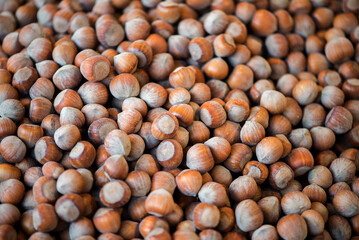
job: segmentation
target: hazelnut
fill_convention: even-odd
[[[131,191],[131,196],[140,197],[144,196],[150,191],[151,185],[151,181],[150,177],[146,172],[142,171],[131,171],[127,176],[125,180]]]
[[[130,97],[136,96],[138,95],[140,91],[140,87],[138,82],[136,78],[132,75],[127,73],[124,73],[117,76],[111,80],[109,88],[112,95],[118,99],[122,100],[123,99]]]
[[[183,153],[182,148],[179,143],[175,140],[171,139],[167,140],[165,140],[160,143],[156,150],[156,157],[160,165],[169,169],[171,169],[175,168],[179,166],[181,162],[183,157]]]
[[[33,63],[31,59],[27,54],[21,52],[15,54],[10,57],[9,58],[5,64],[6,67],[8,71],[12,73],[16,73],[19,70],[25,67],[33,67]]]
[[[151,131],[152,135],[157,139],[162,140],[173,137],[176,133],[178,129],[179,126],[177,118],[172,114],[168,112],[165,112],[156,117],[153,123],[152,122]]]
[[[214,101],[209,101],[207,102],[206,102],[201,106],[200,115],[201,120],[209,127],[211,128],[215,128],[221,126],[225,122],[226,118],[226,113],[223,108],[220,104]]]
[[[339,191],[344,190],[350,190],[350,186],[345,182],[337,182],[339,183],[334,183],[328,190],[328,194],[331,199],[333,199],[333,198]],[[333,206],[332,206],[333,208],[335,207]]]
[[[144,122],[140,130],[139,134],[144,140],[147,148],[151,149],[152,148],[157,146],[160,142],[160,140],[159,140],[152,135],[151,130],[152,123],[150,122]]]
[[[108,208],[99,208],[94,215],[93,218],[94,225],[97,230],[102,233],[116,233],[118,232],[120,228],[121,222],[120,214],[114,209]]]
[[[236,179],[231,183],[229,187],[229,191],[231,198],[238,202],[239,202],[246,199],[253,199],[255,196],[257,190],[257,186],[256,182],[253,177],[246,175],[245,176],[241,176]]]
[[[303,127],[310,129],[310,128],[323,125],[325,120],[326,113],[324,107],[319,104],[315,103],[313,103],[306,106],[305,107],[303,111],[303,115],[302,122]]]
[[[204,67],[203,65],[203,70],[204,72],[208,77],[222,80],[222,79],[226,78],[229,72],[229,68],[227,63],[221,58],[212,58],[212,59],[205,63]]]
[[[264,225],[263,225],[257,229],[253,232],[252,237],[253,240],[268,239],[277,239],[278,237],[277,231],[275,227],[271,225],[266,225],[268,224]]]
[[[340,239],[338,238],[346,239],[350,239],[352,232],[350,225],[347,219],[338,215],[333,215],[329,217],[328,224],[328,229],[331,237],[332,236],[335,240],[335,238]]]
[[[239,89],[245,91],[246,91],[251,88],[253,84],[253,80],[254,76],[253,72],[248,66],[244,65],[237,65],[233,70],[228,79],[227,82],[230,87],[234,89]]]
[[[88,26],[84,26],[75,30],[75,31],[72,36],[71,40],[76,44],[78,48],[82,49],[86,49],[95,48],[97,45],[96,33],[94,29],[92,27]]]
[[[309,184],[311,185],[307,185],[302,191],[303,193],[307,195],[312,202],[320,202],[324,204],[326,202],[327,198],[327,196],[324,189],[319,186],[315,184]]]
[[[256,79],[265,79],[269,78],[272,72],[272,70],[270,65],[268,61],[264,58],[260,56],[256,55],[257,56],[253,56],[247,63],[247,67],[248,65],[252,70]]]
[[[300,148],[296,148],[292,150],[292,151],[288,156],[286,161],[287,161],[294,171],[296,176],[300,176],[303,175],[311,169],[314,165],[314,159],[311,153],[308,149],[301,147]]]
[[[262,95],[264,91],[270,90],[274,90],[275,88],[275,87],[272,81],[265,79],[261,79],[257,81],[256,81],[250,90],[250,96],[254,102],[259,103]]]
[[[249,105],[246,101],[237,99],[230,99],[225,105],[225,109],[228,115],[228,119],[235,122],[241,122],[245,120],[248,117],[249,113]]]
[[[129,187],[124,181],[120,180],[114,180],[116,181],[111,181],[107,183],[101,188],[100,195],[100,199],[103,204],[108,207],[121,207],[125,205],[130,199],[131,195],[131,191]]]
[[[234,18],[234,20],[228,24],[228,25],[226,29],[225,34],[227,34],[232,37],[235,43],[244,43],[246,39],[247,35],[247,29],[245,25],[246,24],[244,24],[236,18]]]
[[[152,177],[152,182],[151,191],[154,191],[159,189],[163,189],[172,194],[173,194],[176,187],[175,178],[175,177],[171,172],[167,171],[157,171]]]
[[[213,137],[203,143],[206,145],[210,148],[215,162],[218,163],[225,161],[230,154],[231,150],[231,147],[229,143],[225,138],[219,137]]]
[[[177,68],[170,74],[169,79],[171,86],[175,88],[182,87],[186,89],[189,89],[194,85],[195,81],[196,78],[195,73],[190,67],[181,67]]]
[[[79,141],[71,150],[70,154],[69,155],[70,161],[73,167],[78,168],[88,168],[91,166],[95,159],[96,153],[96,151],[94,147],[90,142],[86,141]]]
[[[153,108],[162,106],[165,102],[167,98],[167,92],[161,85],[154,83],[146,83],[141,89],[140,95],[139,95],[142,100],[146,102],[148,106]]]
[[[278,221],[277,228],[278,233],[282,238],[287,239],[304,239],[307,237],[308,231],[307,225],[304,218],[298,214],[294,213],[295,214],[290,214],[282,218]]]
[[[0,218],[0,221],[1,225],[6,224],[13,225],[20,220],[21,215],[20,212],[16,206],[8,203],[2,203],[4,204],[0,204],[0,211],[2,218]]]
[[[54,206],[51,205],[46,203],[42,203],[38,205],[37,205],[33,211],[33,222],[34,228],[38,231],[45,232],[49,232],[55,229],[58,223],[58,219],[55,210]]]
[[[117,117],[117,121],[119,128],[128,134],[134,133],[139,131],[141,127],[142,121],[142,117],[141,113],[136,110],[125,110],[120,113],[119,113]]]
[[[84,115],[86,120],[86,124],[89,125],[93,122],[99,119],[109,117],[109,113],[107,109],[103,106],[98,104],[86,104],[81,110],[81,111]]]
[[[20,179],[21,175],[21,174],[20,170],[16,167],[7,163],[3,163],[1,164],[0,165],[0,182],[2,182],[11,179]]]
[[[52,105],[51,101],[45,98],[41,97],[37,97],[33,99],[32,99],[30,103],[29,110],[29,114],[30,120],[36,123],[38,123],[42,121],[51,111],[52,109]]]
[[[245,166],[245,164],[251,160],[253,153],[252,155],[252,151],[247,145],[240,143],[236,143],[231,146],[231,152],[229,156],[224,163],[224,164],[227,168],[233,172],[238,172],[242,171]]]
[[[342,134],[347,132],[348,131],[352,128],[353,118],[352,114],[345,108],[340,106],[336,106],[331,109],[331,110],[327,115],[325,119],[325,126],[329,128],[334,131],[334,133],[338,134]]]
[[[18,99],[19,97],[19,95],[17,91],[13,86],[9,84],[12,81],[8,81],[10,82],[3,83],[0,85],[0,89],[1,95],[2,95],[0,99],[0,103],[4,101],[4,100],[11,99]],[[1,77],[1,73],[0,71],[0,75]],[[2,79],[4,79],[3,76]]]
[[[62,158],[62,154],[61,149],[57,146],[55,141],[53,137],[46,136],[41,138],[36,142],[34,149],[34,156],[37,161],[43,164],[50,161],[58,161]]]
[[[196,196],[198,192],[202,186],[202,177],[200,173],[196,170],[189,169],[181,171],[181,173],[176,176],[176,183],[178,188],[181,193],[187,196]]]
[[[30,57],[36,62],[40,62],[45,60],[48,59],[52,50],[52,45],[51,41],[45,38],[37,38],[32,41],[31,42],[27,49],[27,52]]]
[[[87,236],[91,237],[95,235],[95,230],[93,226],[93,224],[91,220],[85,217],[81,217],[76,221],[71,223],[69,227],[69,234],[71,237],[80,238],[82,236]]]
[[[8,136],[4,138],[3,138],[0,144],[0,152],[3,158],[10,163],[17,163],[23,160],[25,156],[26,152],[26,146],[22,140],[15,136]]]
[[[16,179],[9,179],[0,183],[0,194],[1,192],[0,198],[0,202],[3,203],[16,204],[20,203],[24,195],[25,189],[25,187],[23,183]]]
[[[331,129],[323,127],[317,126],[319,127],[314,127],[310,130],[311,136],[313,140],[313,147],[318,150],[325,150],[329,149],[335,144],[336,138],[334,133]]]
[[[261,184],[267,179],[268,175],[268,168],[262,163],[255,161],[249,161],[245,166],[243,170],[243,176],[250,176],[255,180],[257,184]]]
[[[133,73],[136,71],[138,62],[138,59],[136,55],[132,53],[126,52],[119,54],[114,57],[114,65],[117,72],[117,73],[121,74],[122,73]]]
[[[78,109],[71,107],[65,107],[61,110],[60,117],[60,124],[63,125],[68,124],[72,124],[80,128],[85,124],[85,117],[83,113]]]
[[[252,3],[248,2],[241,2],[236,5],[235,14],[241,21],[247,24],[252,18],[256,10],[256,6]]]
[[[55,43],[52,53],[52,57],[53,59],[58,65],[63,66],[67,64],[72,64],[77,53],[77,48],[74,42],[68,39],[63,38],[59,40],[59,41]]]
[[[355,216],[351,218],[350,221],[352,227],[354,232],[357,233],[358,231],[358,226],[357,224],[358,218],[359,217]]]
[[[220,34],[215,38],[213,43],[214,51],[215,55],[218,57],[227,57],[233,54],[235,50],[235,44],[234,40],[231,35],[227,34]]]
[[[79,68],[73,65],[66,65],[60,68],[54,73],[53,78],[54,85],[61,90],[70,89],[76,88],[80,83],[82,78],[81,73]]]
[[[207,203],[198,203],[193,210],[193,221],[197,228],[201,230],[208,228],[214,228],[219,224],[220,218],[220,212],[218,208],[215,205]]]
[[[150,29],[150,24],[144,19],[138,18],[136,18],[126,22],[125,27],[125,31],[127,38],[131,41],[135,41],[140,39],[144,39],[149,35]]]
[[[224,32],[225,28],[227,27],[228,21],[227,16],[223,11],[219,10],[214,10],[210,12],[209,13],[207,17],[206,15],[206,17],[203,24],[204,28],[207,33],[216,35],[221,33]]]
[[[67,222],[73,222],[77,220],[81,216],[84,211],[84,205],[83,200],[80,195],[71,193],[68,193],[59,198],[56,202],[56,203],[55,207],[57,215],[63,220]]]
[[[55,109],[57,113],[61,113],[62,108],[67,107],[73,107],[79,109],[81,109],[83,105],[80,95],[75,91],[71,89],[66,89],[62,91],[55,97],[53,104],[54,108]]]
[[[276,162],[269,167],[269,176],[268,178],[271,185],[273,187],[277,189],[283,189],[287,187],[290,182],[294,179],[294,172],[291,167],[290,167],[286,164],[282,162]]]
[[[173,106],[169,109],[169,112],[175,116],[178,120],[179,121],[179,125],[186,127],[191,125],[193,123],[194,117],[194,113],[193,109],[190,105],[181,103]],[[171,92],[172,93],[177,90],[176,89]],[[170,95],[170,102],[171,100],[171,93]],[[181,88],[176,88],[179,89]]]
[[[200,171],[198,172],[204,173],[212,169],[214,165],[214,160],[211,152],[209,147],[201,143],[198,143],[189,148],[187,152],[186,160],[186,164],[190,169],[194,169]]]
[[[136,237],[138,234],[138,225],[139,223],[133,221],[127,220],[123,221],[122,221],[120,226],[119,235],[124,237],[125,238],[130,239]],[[110,234],[114,236],[118,237],[120,236],[110,233],[105,233],[100,236]],[[100,237],[101,240],[105,240],[107,239],[103,239]],[[109,237],[108,239],[113,239]]]
[[[313,169],[309,171],[308,176],[308,180],[310,184],[316,184],[324,188],[329,188],[332,184],[333,179],[332,175],[330,171],[327,167],[319,165],[313,167]]]
[[[160,53],[153,56],[151,64],[150,64],[148,72],[150,77],[154,79],[156,81],[162,81],[167,79],[170,74],[175,68],[174,60],[173,59],[172,55],[171,55],[167,53]],[[167,64],[162,64],[165,63]]]
[[[96,34],[98,41],[106,47],[115,47],[121,42],[122,42],[125,36],[125,32],[122,26],[116,21],[111,18],[112,19],[102,19],[100,18],[96,23]]]
[[[325,46],[325,54],[329,61],[333,63],[341,63],[345,61],[345,60],[349,60],[354,54],[354,49],[352,44],[347,38],[343,37],[337,37],[327,42]],[[340,51],[334,51],[334,49],[340,49]]]
[[[102,56],[93,56],[86,59],[81,63],[80,70],[82,75],[88,80],[92,82],[100,81],[104,79],[109,75],[110,71],[110,66],[111,66],[110,62],[106,57]]]
[[[202,104],[211,99],[211,93],[210,89],[208,85],[204,83],[195,83],[191,89],[190,88],[191,100],[194,102],[198,104]]]
[[[77,54],[76,55],[75,59],[74,60],[75,67],[76,66],[80,68],[82,62],[86,60],[88,58],[93,57],[91,56],[96,56],[100,55],[99,53],[92,49],[87,49],[83,50]]]
[[[262,211],[256,202],[252,201],[254,200],[247,199],[240,202],[237,206],[235,210],[236,223],[240,230],[246,232],[248,232],[256,229],[260,227],[263,223],[264,218],[263,215]]]
[[[125,132],[121,130],[116,129],[111,131],[110,131],[105,138],[104,142],[105,148],[108,153],[112,155],[119,154],[126,156],[130,153],[131,148],[131,144],[130,140],[128,136]]]
[[[130,97],[125,99],[122,104],[122,109],[123,111],[132,109],[136,110],[141,113],[142,117],[144,117],[147,115],[148,109],[146,104],[142,99],[134,97]]]
[[[354,177],[356,168],[354,162],[351,161],[351,160],[344,158],[337,158],[332,161],[329,168],[333,175],[334,182],[345,182],[349,181]]]
[[[292,91],[292,94],[295,100],[297,100],[298,103],[302,105],[307,105],[313,102],[316,98],[318,94],[318,87],[316,84],[316,83],[311,80],[300,80],[295,86]]]
[[[52,161],[45,163],[42,167],[42,172],[44,176],[51,177],[54,179],[57,179],[64,171],[64,167],[59,163]]]
[[[349,78],[351,79],[347,79],[343,84],[342,89],[346,97],[356,99],[358,98],[357,91],[359,83],[358,79],[354,78]],[[340,105],[339,103],[338,105]]]
[[[336,211],[341,215],[345,217],[352,217],[358,214],[359,208],[359,199],[357,195],[351,191],[349,190],[341,190],[334,196],[333,200],[333,204]]]
[[[164,229],[167,231],[169,231],[169,227],[168,223],[164,220],[158,217],[154,216],[147,216],[147,217],[140,221],[139,227],[139,231],[141,235],[147,237],[147,236],[153,229],[160,228]]]
[[[145,41],[149,44],[152,50],[153,54],[164,53],[168,51],[168,46],[167,42],[161,35],[154,33],[152,34],[150,34]]]
[[[33,187],[33,193],[35,200],[39,203],[53,203],[55,202],[58,195],[56,188],[56,181],[50,177],[45,176],[41,176],[43,177],[38,178],[34,184]]]
[[[108,133],[118,128],[116,123],[114,120],[107,118],[101,118],[92,122],[88,129],[88,133],[89,137],[94,143],[99,144],[103,143]]]
[[[266,196],[268,197],[264,197],[258,201],[258,205],[262,211],[263,213],[264,219],[264,223],[266,223],[273,224],[277,222],[280,216],[280,202],[277,197],[273,196]]]
[[[58,192],[62,194],[73,193],[80,193],[83,191],[85,184],[84,180],[81,174],[77,171],[73,169],[66,169],[58,178],[56,184],[56,188]]]
[[[23,120],[25,113],[25,108],[21,102],[19,100],[15,99],[5,99],[0,105],[0,116],[3,118],[7,118],[12,120],[13,121],[18,122],[22,120]]]
[[[123,155],[112,155],[111,157],[107,158],[103,166],[105,173],[111,178],[117,179],[121,179],[122,180],[126,178],[129,169],[128,164],[126,160]]]
[[[56,145],[60,148],[64,150],[69,150],[73,148],[77,142],[81,140],[81,135],[79,129],[74,125],[70,124],[66,124],[57,129],[54,134],[54,138]]]
[[[270,56],[278,58],[282,58],[287,56],[289,48],[287,38],[283,35],[278,33],[276,34],[272,34],[266,37],[265,44],[268,52]]]
[[[127,158],[128,161],[133,161],[138,159],[144,153],[145,149],[145,143],[141,136],[140,136],[136,134],[130,134],[129,136],[131,144],[131,150]]]
[[[30,97],[33,99],[37,97],[42,97],[46,98],[50,100],[53,98],[55,91],[54,85],[49,79],[40,77],[42,78],[40,78],[37,79],[30,89],[29,92]]]
[[[169,214],[173,211],[174,207],[174,201],[170,193],[163,189],[157,189],[159,190],[152,191],[148,196],[146,199],[145,204],[145,208],[147,212],[152,214],[156,216],[164,216]]]
[[[189,52],[188,45],[190,41],[187,37],[180,35],[173,35],[168,38],[168,52],[175,58],[181,59],[189,57]],[[213,55],[213,51],[212,49],[212,53]],[[195,23],[197,23],[196,20]],[[189,20],[188,18],[187,21]],[[190,19],[193,20],[195,19]],[[188,33],[183,33],[186,34]]]
[[[275,16],[270,12],[264,9],[261,9],[256,11],[251,21],[250,26],[253,32],[258,35],[263,36],[267,36],[276,31],[277,31],[277,20]]]
[[[229,200],[226,191],[225,187],[221,184],[214,182],[205,182],[198,193],[199,200],[202,202],[213,204],[218,207],[229,206]]]
[[[206,39],[202,37],[198,37],[191,40],[188,45],[188,49],[192,59],[197,62],[206,62],[213,58],[213,54],[214,56],[213,48],[210,42]]]
[[[267,137],[265,138],[264,138],[257,144],[256,149],[256,155],[258,159],[258,161],[266,164],[270,164],[275,162],[279,160],[281,158],[283,151],[283,145],[281,141],[277,138],[273,137]]]
[[[235,67],[239,65],[244,64],[250,59],[251,55],[251,53],[249,49],[246,45],[242,44],[237,44],[236,47],[235,52],[230,56],[228,58],[229,61],[232,66]],[[247,83],[243,83],[244,85]],[[233,26],[235,26],[234,24]]]
[[[187,131],[188,129],[189,134],[189,138],[190,142],[194,144],[197,143],[202,143],[206,141],[210,138],[210,132],[208,128],[203,122],[199,121],[193,121],[192,125],[188,126]]]
[[[215,166],[210,172],[211,178],[212,176],[213,181],[224,185],[224,186],[228,187],[232,181],[232,175],[231,175],[229,170],[226,167],[219,165]]]

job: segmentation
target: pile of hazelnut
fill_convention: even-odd
[[[55,0],[0,0],[0,240],[93,240],[126,240],[135,239],[158,240],[279,240],[359,240],[359,234],[359,56],[359,0]]]

